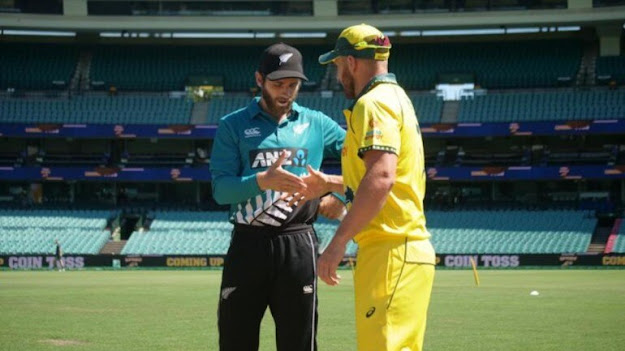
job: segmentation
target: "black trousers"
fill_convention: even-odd
[[[317,305],[316,263],[318,248],[317,238],[312,226],[300,226],[277,232],[275,229],[266,230],[261,227],[246,228],[242,226],[235,226],[231,243],[224,264],[218,313],[219,342],[221,351],[257,351],[259,344],[259,333],[261,321],[268,306],[275,321],[277,351],[316,351]]]

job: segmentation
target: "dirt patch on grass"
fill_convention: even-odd
[[[88,343],[83,341],[77,340],[57,339],[44,339],[39,342],[55,346],[72,346],[83,345],[87,345]]]

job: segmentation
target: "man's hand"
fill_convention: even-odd
[[[335,220],[340,218],[345,214],[346,209],[342,201],[332,195],[328,195],[321,198],[319,209],[319,214],[329,219]]]
[[[328,176],[321,172],[314,170],[309,164],[307,167],[309,174],[300,179],[305,183],[306,187],[303,191],[289,194],[284,196],[283,199],[291,197],[289,202],[289,206],[296,204],[302,204],[309,200],[321,197],[330,191],[328,188]]]
[[[257,182],[259,187],[262,191],[269,189],[276,191],[291,193],[303,193],[306,189],[306,183],[297,176],[283,169],[282,166],[287,157],[287,153],[283,150],[280,154],[279,159],[270,167],[265,171],[257,173]]]
[[[325,250],[318,261],[317,268],[318,275],[320,279],[330,286],[334,286],[339,284],[341,277],[336,272],[337,268],[344,256],[346,244],[342,244],[333,239],[330,244]]]

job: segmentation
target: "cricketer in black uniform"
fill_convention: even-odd
[[[339,158],[345,133],[337,123],[323,113],[300,106],[294,102],[302,80],[307,79],[303,72],[301,54],[294,48],[281,43],[270,46],[263,53],[255,81],[261,87],[262,98],[253,99],[248,106],[227,115],[220,120],[211,155],[211,172],[214,198],[218,203],[231,205],[230,220],[235,225],[231,242],[224,264],[218,315],[220,351],[258,351],[260,323],[268,305],[275,322],[277,351],[316,350],[317,304],[316,262],[318,249],[317,239],[312,224],[316,219],[319,206],[335,200],[331,195],[321,200],[313,198],[298,207],[281,198],[286,194],[300,193],[307,185],[300,176],[307,175],[307,165],[318,170],[325,155]]]

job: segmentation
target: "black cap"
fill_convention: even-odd
[[[258,71],[269,80],[276,80],[286,78],[297,78],[308,81],[308,78],[304,75],[302,61],[302,54],[295,48],[283,43],[278,43],[268,47],[261,56],[260,65]]]

